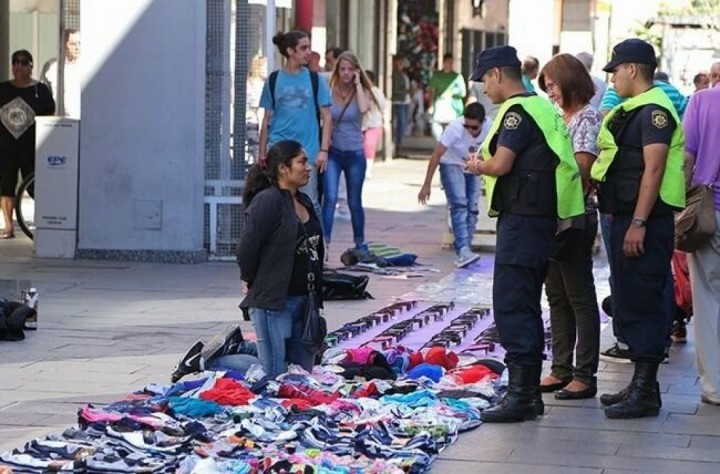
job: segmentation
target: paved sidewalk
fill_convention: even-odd
[[[33,258],[28,240],[0,241],[0,297],[7,296],[30,280],[40,291],[40,330],[28,333],[25,342],[0,342],[0,451],[16,447],[31,438],[75,424],[77,409],[83,404],[113,401],[149,382],[167,381],[171,368],[192,341],[209,336],[226,323],[240,321],[238,272],[235,264],[214,262],[187,266],[114,262],[45,260]],[[463,436],[434,464],[434,472],[473,473],[586,473],[668,472],[701,473],[720,472],[720,408],[700,404],[692,340],[686,345],[673,347],[670,364],[662,367],[660,379],[665,402],[659,417],[641,420],[606,421],[597,399],[575,402],[558,402],[546,395],[548,413],[537,421],[511,425],[485,425]],[[375,165],[373,180],[367,183],[364,199],[367,210],[367,239],[397,246],[420,255],[419,262],[440,270],[418,279],[398,280],[373,276],[369,288],[376,300],[329,302],[327,311],[331,328],[386,305],[393,298],[409,292],[421,284],[436,281],[452,272],[453,252],[439,246],[445,216],[443,192],[434,186],[429,207],[420,206],[415,199],[428,162],[419,160],[396,160]],[[631,379],[630,366],[600,363],[599,383],[601,392],[620,389]],[[339,256],[352,243],[350,223],[338,222],[331,251],[331,264],[340,265]],[[606,346],[611,336],[603,331]],[[601,258],[596,265],[607,265]]]

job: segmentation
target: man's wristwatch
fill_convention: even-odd
[[[636,216],[634,217],[633,217],[631,221],[631,225],[634,227],[641,228],[646,226],[646,220]]]

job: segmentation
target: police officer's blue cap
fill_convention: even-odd
[[[618,66],[622,64],[628,63],[645,64],[653,67],[657,67],[657,62],[653,46],[647,42],[636,38],[622,41],[614,46],[610,62],[602,70],[606,72],[612,72]]]
[[[476,62],[476,67],[470,79],[471,81],[481,82],[484,75],[491,69],[497,67],[508,67],[521,68],[521,63],[518,58],[516,49],[511,46],[500,46],[486,49],[477,55]]]

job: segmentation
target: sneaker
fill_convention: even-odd
[[[171,382],[174,383],[176,382],[186,375],[204,370],[204,362],[202,357],[202,353],[204,345],[201,341],[197,341],[187,352],[181,359],[173,369],[173,372],[171,376]]]
[[[664,353],[663,358],[661,362],[663,364],[669,364],[669,350],[666,350]]]
[[[616,342],[612,347],[604,351],[600,352],[599,357],[602,360],[606,362],[623,363],[630,363],[632,362],[630,357],[631,355],[629,350],[620,348]]]
[[[457,268],[463,268],[473,263],[479,259],[480,255],[473,253],[468,247],[463,247],[460,251],[456,259],[455,264]]]
[[[687,334],[686,323],[679,321],[674,323],[672,331],[670,336],[673,343],[687,343]]]
[[[334,216],[335,220],[349,222],[351,221],[351,216],[349,208],[346,204],[338,204],[336,208]]]

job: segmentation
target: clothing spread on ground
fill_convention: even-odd
[[[415,473],[427,471],[437,456],[457,439],[459,433],[480,426],[480,412],[497,402],[503,364],[490,360],[476,360],[460,367],[457,355],[438,346],[422,352],[395,345],[382,352],[368,347],[347,350],[337,347],[326,351],[324,363],[309,373],[295,365],[274,380],[268,380],[259,366],[254,366],[244,375],[232,372],[205,372],[201,378],[169,385],[152,384],[117,402],[102,407],[87,405],[78,410],[78,426],[27,442],[22,448],[0,455],[0,461],[19,473],[72,472],[134,473],[349,473]],[[373,371],[387,376],[372,377]],[[362,373],[371,374],[364,381]]]
[[[502,351],[490,308],[493,302],[477,299],[491,287],[492,258],[484,258],[467,269],[460,269],[435,284],[422,286],[395,302],[328,333],[323,361],[310,374],[297,366],[269,381],[258,364],[243,375],[234,371],[204,372],[201,378],[168,385],[152,384],[108,406],[83,406],[78,412],[78,426],[25,443],[23,447],[0,455],[0,465],[6,464],[19,473],[67,472],[140,473],[166,472],[203,474],[220,473],[414,473],[427,471],[439,454],[456,440],[459,433],[480,426],[480,412],[498,402],[504,388]],[[606,279],[607,275],[596,273],[596,283]],[[545,338],[549,344],[549,326]]]

